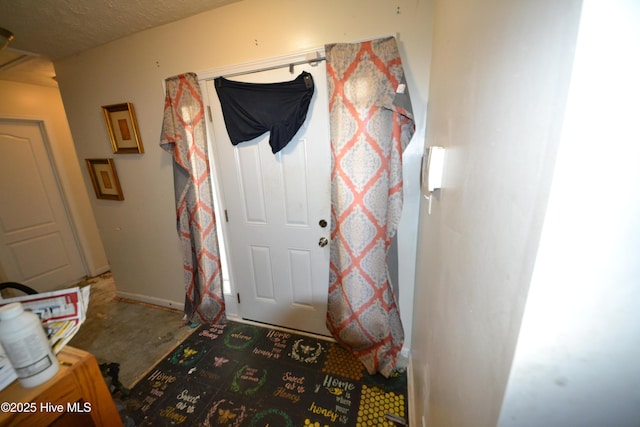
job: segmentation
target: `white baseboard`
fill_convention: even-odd
[[[116,296],[120,298],[141,302],[162,307],[178,310],[184,310],[184,303],[180,303],[173,301],[158,298],[137,294],[119,291],[116,291]]]
[[[91,277],[95,277],[101,275],[110,271],[110,266],[111,265],[107,264],[101,267],[97,267],[89,272],[89,276]]]
[[[409,423],[409,426],[421,426],[421,419],[420,421],[418,415],[416,412],[414,380],[413,364],[412,359],[410,353],[408,357],[407,372],[407,395],[408,411],[409,415],[408,419]]]

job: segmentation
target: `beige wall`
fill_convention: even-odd
[[[164,100],[162,83],[165,78],[188,71],[200,72],[283,55],[322,46],[327,43],[352,41],[397,33],[417,121],[417,133],[405,156],[406,209],[400,228],[400,303],[409,342],[411,335],[412,304],[419,195],[417,185],[420,157],[424,140],[428,78],[428,42],[429,34],[427,0],[371,0],[307,2],[288,0],[246,0],[174,23],[140,33],[108,44],[55,64],[79,159],[90,157],[114,157],[125,197],[123,202],[92,200],[95,213],[119,290],[153,302],[171,305],[183,302],[183,282],[179,244],[175,229],[173,183],[171,157],[158,147]],[[100,106],[131,101],[135,107],[145,151],[142,155],[112,155],[100,110]]]
[[[637,44],[640,39],[640,3],[636,0],[584,0],[574,65],[561,140],[543,231],[517,347],[499,425],[524,427],[563,426],[598,427],[602,426],[635,427],[640,425],[640,264],[637,259],[640,252],[640,143],[640,103],[640,58],[637,54]]]
[[[427,145],[443,145],[447,150],[444,169],[443,190],[433,199],[431,216],[424,206],[421,212],[414,317],[413,355],[416,413],[423,414],[430,427],[489,427],[497,424],[536,257],[561,129],[580,11],[580,1],[513,1],[435,0],[433,11],[434,26]]]
[[[80,168],[59,90],[55,88],[5,81],[0,81],[0,117],[7,117],[43,120],[47,132],[54,162],[69,210],[87,266],[87,275],[95,275],[108,271],[109,267],[107,258],[102,244]]]

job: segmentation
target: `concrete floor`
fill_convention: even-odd
[[[117,299],[115,284],[110,272],[78,284],[80,286],[91,285],[91,292],[86,321],[68,345],[93,353],[99,363],[118,363],[120,367],[119,380],[128,389],[172,349],[186,338],[193,330],[187,326],[182,326],[182,312],[124,300]]]

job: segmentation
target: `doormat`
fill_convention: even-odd
[[[147,373],[132,389],[126,400],[128,411],[136,426],[224,426],[231,427],[252,426],[269,427],[397,426],[386,417],[391,414],[402,419],[408,419],[407,378],[404,372],[387,379],[379,375],[369,375],[360,362],[341,346],[332,342],[308,336],[255,325],[229,321],[225,324],[200,327]]]

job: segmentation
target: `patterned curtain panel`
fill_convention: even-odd
[[[212,324],[225,320],[225,310],[222,286],[221,268],[217,237],[206,135],[205,114],[200,88],[195,74],[189,73],[166,79],[166,94],[161,142],[161,147],[173,155],[174,184],[178,232],[181,241],[183,253],[183,265],[186,292],[185,301],[185,322]]]
[[[386,255],[400,218],[402,207],[402,153],[415,131],[411,105],[400,57],[395,38],[391,37],[362,43],[326,45],[326,53],[330,103],[330,119],[332,154],[332,218],[329,295],[328,300],[327,326],[337,341],[348,347],[362,362],[371,374],[378,372],[388,377],[395,370],[397,358],[404,342],[404,334],[394,293],[388,279]]]

